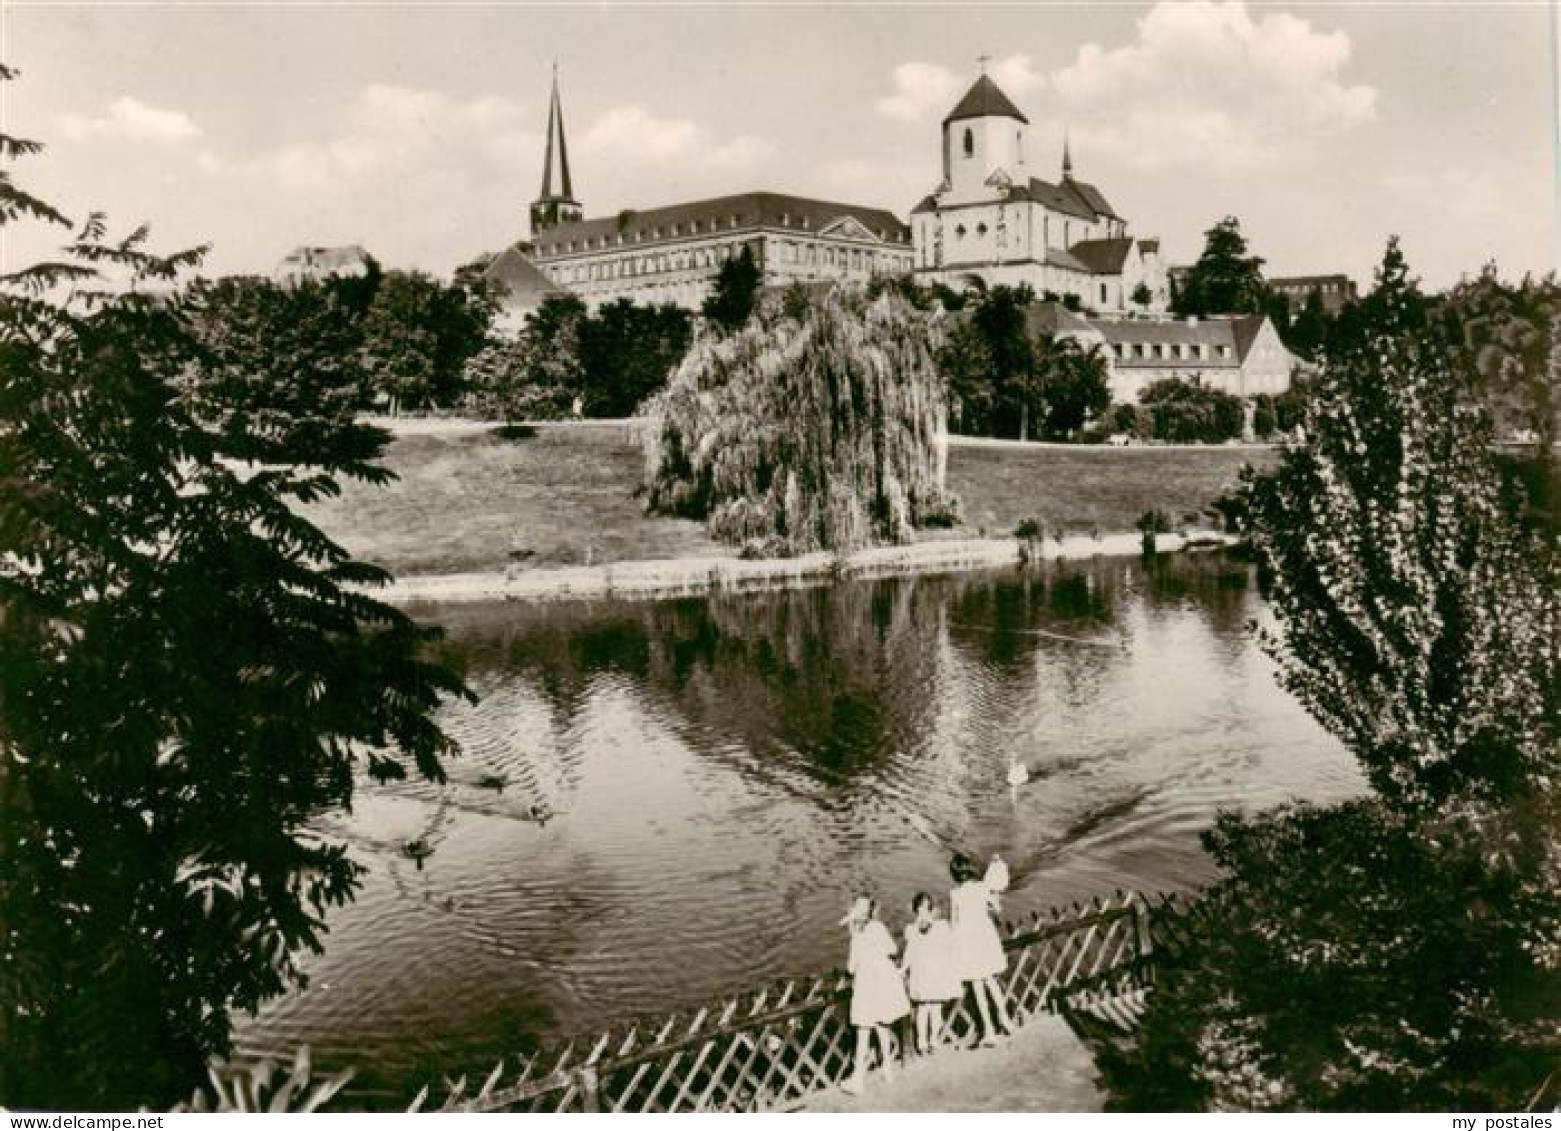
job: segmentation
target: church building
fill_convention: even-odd
[[[1028,119],[984,72],[943,121],[941,137],[942,182],[911,211],[916,277],[960,289],[974,277],[990,285],[1029,285],[1037,295],[1075,295],[1085,307],[1098,312],[1164,311],[1169,297],[1157,239],[1136,238],[1096,186],[1075,178],[1071,158],[1065,141],[1060,180],[1055,183],[1031,176],[1027,160]]]
[[[556,73],[551,96],[541,194],[530,206],[531,242],[512,246],[497,259],[513,274],[522,258],[555,285],[578,295],[591,307],[626,298],[641,304],[671,303],[697,309],[710,292],[722,264],[747,250],[759,268],[762,285],[783,286],[792,282],[864,282],[876,276],[906,275],[912,268],[911,230],[893,214],[883,209],[760,191],[586,218],[572,185]],[[507,321],[523,313],[516,304],[536,303],[541,289],[505,297]],[[496,285],[505,286],[495,266],[489,273]]]

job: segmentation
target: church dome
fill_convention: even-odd
[[[1027,125],[1028,120],[987,74],[982,74],[943,121],[945,126],[954,121],[990,117],[1009,117]]]

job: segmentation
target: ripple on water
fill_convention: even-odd
[[[1361,788],[1353,763],[1273,684],[1271,667],[1241,631],[1257,600],[1193,572],[1173,585],[1116,562],[1061,574],[914,579],[718,600],[507,607],[457,619],[447,643],[482,699],[445,708],[442,722],[463,748],[445,783],[364,784],[353,813],[319,820],[369,866],[359,900],[332,913],[326,953],[311,961],[312,987],[272,1004],[242,1034],[243,1047],[282,1053],[307,1040],[325,1063],[371,1065],[358,1085],[360,1099],[410,1092],[435,1073],[477,1072],[538,1042],[637,1016],[683,1007],[784,974],[821,972],[844,959],[840,914],[855,891],[874,892],[896,930],[915,891],[945,894],[951,852],[1004,853],[1014,874],[1011,909],[1041,908],[1125,886],[1151,890],[1198,885],[1213,875],[1197,839],[1220,808],[1345,797]],[[1005,785],[1010,757],[1027,764],[1031,782],[1016,791]],[[434,849],[420,869],[402,848],[420,837]]]

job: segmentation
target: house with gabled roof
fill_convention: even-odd
[[[1052,182],[1032,175],[1027,162],[1028,120],[988,75],[982,74],[943,120],[941,132],[942,181],[911,210],[915,273],[919,279],[958,287],[976,278],[987,285],[1028,285],[1038,294],[1074,295],[1085,305],[1097,311],[1163,310],[1169,298],[1157,239],[1131,236],[1127,223],[1096,186],[1075,177],[1070,147],[1065,139],[1060,180]],[[1147,305],[1133,302],[1141,285],[1149,292]]]
[[[1175,319],[1167,317],[1087,315],[1066,310],[1058,303],[1042,302],[1026,308],[1028,334],[1071,338],[1083,345],[1096,347],[1106,361],[1113,403],[1134,403],[1151,383],[1170,378],[1218,389],[1236,396],[1277,395],[1289,389],[1293,374],[1304,363],[1285,347],[1272,321],[1265,315]]]

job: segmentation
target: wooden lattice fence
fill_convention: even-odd
[[[551,1054],[539,1053],[508,1074],[501,1062],[478,1089],[469,1092],[464,1079],[449,1085],[440,1110],[469,1112],[672,1111],[758,1111],[790,1108],[813,1093],[840,1084],[851,1072],[854,1034],[849,1024],[849,979],[838,972],[820,977],[786,981],[683,1015],[627,1027]],[[1151,942],[1147,904],[1139,895],[1118,892],[1113,898],[1037,914],[1023,924],[1004,924],[1009,959],[1006,988],[1011,1014],[1018,1025],[1042,1012],[1054,1012],[1074,995],[1104,992],[1104,987],[1127,994],[1145,982]],[[956,1045],[973,1045],[980,1031],[976,1012],[968,999],[946,1011],[948,1037]]]

